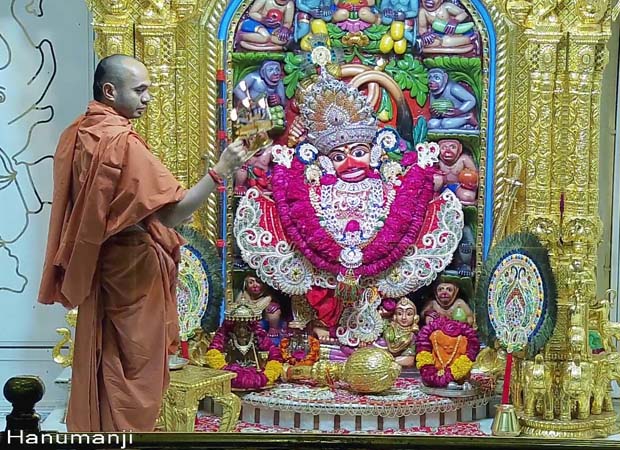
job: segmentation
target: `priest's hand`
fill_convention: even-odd
[[[224,150],[220,156],[219,160],[213,168],[220,177],[226,178],[233,174],[238,169],[239,169],[248,157],[248,150],[242,140],[235,140]]]

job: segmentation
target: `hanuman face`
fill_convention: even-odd
[[[338,177],[347,182],[358,182],[364,180],[367,176],[370,169],[370,144],[348,144],[337,147],[329,153],[329,157],[333,164]]]
[[[439,304],[444,308],[449,308],[454,302],[458,293],[458,289],[455,284],[451,283],[439,283],[436,288],[436,299]]]
[[[274,63],[265,64],[261,70],[261,75],[266,82],[271,85],[276,85],[282,78],[282,72],[281,68],[279,64],[274,62]]]
[[[447,74],[441,70],[434,70],[429,73],[428,78],[429,86],[429,90],[434,93],[438,93],[442,92],[447,82]]]
[[[458,160],[462,153],[462,145],[459,140],[451,139],[439,140],[440,156],[442,161],[447,164],[452,164]]]

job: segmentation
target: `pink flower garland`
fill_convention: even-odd
[[[236,373],[237,377],[231,381],[232,388],[245,389],[254,389],[264,387],[267,383],[267,378],[263,372],[257,370],[254,366],[244,367],[236,363],[232,363],[223,367],[222,369]],[[267,332],[262,327],[259,321],[254,321],[249,323],[250,332],[253,332],[257,340],[260,351],[268,351],[268,361],[283,361],[279,347],[273,344],[272,340],[268,337]],[[218,329],[209,347],[209,350],[214,349],[223,353],[227,339],[228,339],[234,327],[234,322],[226,319]]]
[[[419,355],[422,352],[427,352],[432,354],[433,348],[431,340],[431,334],[435,331],[440,330],[446,335],[452,337],[464,336],[467,340],[467,344],[465,356],[471,361],[475,361],[480,349],[480,342],[474,329],[466,323],[452,320],[442,316],[434,320],[429,324],[425,325],[419,332],[416,339],[416,351]],[[444,370],[444,374],[440,376],[436,367],[432,363],[419,368],[422,381],[425,385],[433,387],[445,387],[451,382],[455,380],[449,366]]]
[[[397,189],[396,196],[384,225],[372,241],[363,250],[363,265],[354,271],[356,276],[374,276],[386,270],[402,258],[408,249],[414,245],[424,221],[427,207],[433,197],[433,169],[424,169],[414,164],[416,159],[414,151],[409,153],[413,154],[407,158],[407,165],[412,164],[407,173],[401,177],[402,184]],[[304,170],[306,166],[295,157],[289,170],[281,164],[275,166],[272,179],[273,195],[281,222],[287,235],[303,255],[316,267],[334,274],[345,272],[339,261],[341,247],[320,225],[309,196],[309,186],[305,183]]]

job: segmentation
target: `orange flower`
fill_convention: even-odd
[[[303,359],[299,360],[292,356],[289,350],[290,340],[286,338],[282,339],[280,345],[282,356],[285,362],[289,363],[290,365],[307,366],[312,366],[316,362],[317,362],[320,356],[320,343],[318,339],[312,336],[311,335],[308,339],[310,349]]]

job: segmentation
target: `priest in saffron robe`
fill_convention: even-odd
[[[247,150],[241,142],[234,142],[223,152],[217,164],[191,189],[186,190],[151,152],[142,138],[133,130],[130,120],[142,116],[150,100],[148,72],[143,64],[127,55],[113,55],[102,60],[95,71],[94,96],[85,113],[62,133],[54,159],[54,191],[47,248],[38,302],[49,304],[58,302],[70,308],[79,306],[75,340],[71,389],[66,426],[70,432],[127,431],[153,431],[168,381],[168,354],[175,351],[178,335],[178,325],[175,286],[182,239],[172,228],[187,219],[208,197],[218,184],[237,169],[247,157]]]

